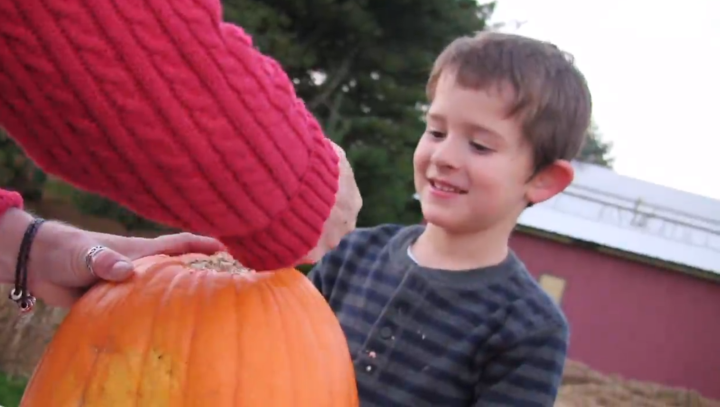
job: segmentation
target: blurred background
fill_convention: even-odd
[[[424,88],[434,57],[454,38],[481,30],[505,30],[549,41],[574,55],[593,92],[594,117],[585,148],[575,164],[578,177],[570,188],[552,201],[529,209],[521,218],[511,244],[544,288],[556,299],[569,319],[572,333],[569,357],[558,406],[720,406],[720,374],[720,184],[715,179],[720,170],[715,137],[715,98],[720,88],[720,2],[701,0],[680,2],[637,0],[572,1],[568,0],[499,0],[492,2],[454,0],[224,0],[225,19],[245,27],[261,51],[277,59],[293,79],[298,93],[322,123],[327,135],[346,148],[365,201],[358,226],[422,221],[412,182],[412,152],[425,127],[420,114],[425,102]],[[46,218],[60,219],[86,229],[119,234],[153,236],[171,231],[98,196],[87,194],[42,173],[0,129],[0,186],[22,192],[29,209]],[[41,305],[35,313],[20,319],[9,302],[0,300],[0,406],[16,406],[25,383],[64,312]]]

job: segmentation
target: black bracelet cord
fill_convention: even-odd
[[[9,299],[15,302],[23,313],[32,311],[36,302],[36,298],[28,291],[28,272],[27,268],[29,259],[30,250],[34,239],[40,227],[46,221],[41,218],[35,218],[28,227],[25,232],[22,240],[17,259],[15,274],[14,288],[10,292]]]

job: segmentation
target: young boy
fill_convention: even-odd
[[[568,327],[565,317],[507,245],[519,215],[526,207],[549,199],[567,187],[574,177],[570,162],[580,150],[591,115],[591,99],[587,84],[568,56],[550,44],[509,34],[483,33],[471,38],[461,38],[450,44],[436,60],[427,88],[431,103],[427,116],[427,125],[414,154],[414,178],[427,226],[384,225],[353,231],[312,270],[310,277],[334,310],[347,337],[356,372],[362,406],[552,406],[559,386],[568,344]]]

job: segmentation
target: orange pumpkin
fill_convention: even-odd
[[[292,268],[260,273],[245,269],[226,254],[206,255],[191,254],[176,257],[154,256],[136,261],[137,275],[122,284],[102,283],[92,289],[73,307],[50,343],[26,390],[21,407],[116,406],[179,407],[187,406],[300,407],[341,407],[358,405],[355,376],[345,337],[335,316],[324,299],[304,275]]]

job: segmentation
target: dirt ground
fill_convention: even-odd
[[[601,374],[578,362],[569,361],[566,366],[562,384],[556,407],[716,407],[720,407],[720,401],[715,401],[704,398],[696,392],[683,389],[668,388],[657,384],[622,379],[616,376]]]

